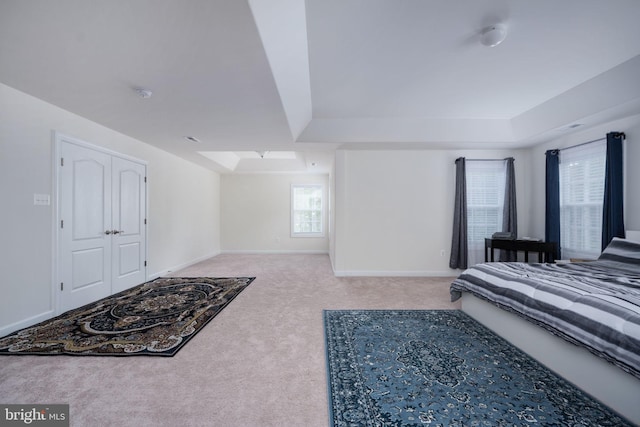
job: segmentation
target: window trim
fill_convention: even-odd
[[[325,188],[324,184],[291,184],[291,189],[290,222],[290,237],[295,238],[325,238],[325,219],[326,215]],[[320,232],[295,232],[295,190],[298,188],[315,188],[319,189],[321,194],[320,221]]]

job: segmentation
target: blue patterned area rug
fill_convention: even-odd
[[[453,310],[325,310],[324,317],[328,367],[330,414],[332,426],[511,426],[622,426],[631,425],[611,410],[579,390],[461,311]]]

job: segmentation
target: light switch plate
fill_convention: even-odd
[[[48,194],[34,194],[34,205],[37,205],[46,206],[50,205],[50,195]]]

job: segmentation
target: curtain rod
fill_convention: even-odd
[[[501,159],[468,159],[463,157],[459,157],[465,159],[465,161],[505,161],[509,159],[514,159],[515,162],[515,160],[513,157],[509,157]],[[457,158],[456,161],[458,160]],[[455,164],[455,161],[454,162]]]
[[[563,151],[569,149],[576,148],[585,145],[593,143],[602,141],[608,139],[605,137],[581,143],[572,146],[566,147],[559,149],[554,150],[556,151]],[[625,140],[627,135],[623,132],[615,132],[615,134],[622,136],[622,139]]]
[[[601,138],[585,142],[581,143],[571,146],[560,149],[557,150],[559,151],[563,151],[569,149],[575,148],[589,144],[602,141],[607,139],[606,136],[605,138]]]
[[[504,161],[510,158],[505,158],[503,159],[464,159],[467,161]]]

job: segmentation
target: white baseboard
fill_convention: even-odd
[[[371,270],[334,270],[334,275],[337,277],[454,277],[458,275],[453,270],[441,271],[400,271],[392,270],[394,271]]]
[[[49,319],[55,316],[55,310],[50,310],[48,311],[11,324],[0,327],[0,337],[7,335],[13,332],[36,324]],[[159,272],[151,274],[147,277],[147,280],[151,280],[168,274],[169,273],[185,268],[220,254],[220,252],[215,252],[175,266]]]
[[[224,250],[220,253],[225,254],[320,254],[327,255],[329,252],[326,250]]]
[[[183,269],[198,263],[205,260],[212,258],[220,254],[219,250],[218,252],[212,253],[189,261],[152,274],[148,276],[147,280],[153,280],[159,277],[161,277],[173,272]]]
[[[49,319],[55,316],[54,310],[49,310],[49,311],[33,316],[5,326],[0,327],[0,338],[11,333]]]

